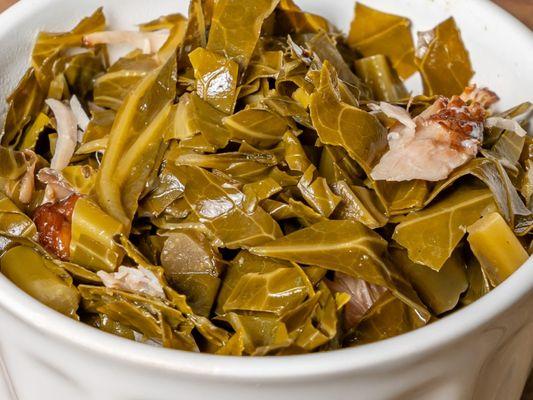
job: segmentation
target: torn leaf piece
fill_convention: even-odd
[[[198,219],[202,223],[210,230],[223,242],[225,247],[236,248],[257,245],[273,240],[281,236],[281,231],[277,223],[259,206],[252,213],[244,209],[246,198],[243,193],[221,178],[207,171],[197,167],[181,165],[176,168],[176,176],[185,186],[184,197]]]
[[[289,268],[279,268],[271,272],[263,273],[250,273],[246,274],[240,278],[224,305],[222,309],[226,312],[233,311],[249,311],[271,313],[279,316],[299,305],[307,296],[309,284],[307,278],[301,269],[297,266]]]
[[[466,267],[460,249],[454,251],[439,271],[435,271],[424,265],[415,263],[409,259],[406,251],[402,249],[392,249],[391,254],[396,262],[426,305],[437,315],[442,314],[455,308],[458,303],[462,293],[466,291],[469,285],[466,273]]]
[[[289,336],[285,324],[279,321],[276,317],[267,316],[242,315],[231,312],[219,318],[227,321],[238,335],[242,338],[245,354],[258,356],[265,355],[286,347],[290,345],[292,341]]]
[[[422,76],[424,85],[424,93],[429,96],[436,95],[440,95],[449,97],[461,93],[474,74],[468,52],[465,47],[459,30],[453,18],[449,18],[430,31],[419,33],[419,39],[416,62]]]
[[[5,119],[3,130],[0,136],[2,146],[16,145],[20,140],[25,128],[38,116],[42,107],[47,94],[45,90],[42,90],[37,80],[35,70],[31,67],[22,78],[13,92],[7,98],[8,109]]]
[[[275,145],[281,141],[285,133],[289,127],[289,121],[286,119],[270,111],[262,109],[245,109],[237,113],[223,119],[224,126],[229,130],[232,139],[245,141],[249,144],[263,148],[269,148]]]
[[[165,271],[165,276],[172,287],[187,297],[187,301],[195,313],[205,317],[209,316],[217,295],[220,284],[219,274],[223,271],[223,262],[217,248],[210,243],[207,237],[197,230],[184,230],[180,232],[171,232],[166,234],[160,256],[161,264]]]
[[[181,139],[180,146],[195,149],[195,145],[191,144],[195,139],[205,144],[205,148],[199,150],[213,153],[220,149],[226,147],[230,138],[230,134],[222,122],[227,115],[216,109],[203,100],[196,94],[185,94],[180,98],[175,115],[174,126],[172,130],[168,131],[165,137],[166,140],[175,139]]]
[[[374,115],[346,103],[342,102],[339,90],[339,81],[336,73],[329,62],[325,61],[320,72],[319,86],[311,96],[310,111],[313,124],[316,129],[321,142],[325,144],[344,147],[348,154],[368,173],[386,150],[386,130]]]
[[[411,213],[404,218],[400,224],[396,226],[393,237],[398,243],[408,250],[409,258],[415,262],[425,265],[435,270],[439,271],[450,256],[466,232],[466,228],[475,222],[485,214],[494,210],[495,206],[492,194],[488,189],[464,185],[457,188],[450,193],[443,199],[420,211]]]
[[[36,42],[32,52],[32,64],[37,80],[43,91],[47,92],[50,84],[53,78],[53,68],[55,63],[65,50],[69,49],[82,47],[83,43],[83,36],[98,31],[105,29],[106,21],[102,8],[99,8],[90,16],[81,20],[79,24],[72,30],[68,32],[59,33],[41,32],[38,34]]]
[[[298,183],[298,188],[301,194],[306,201],[313,209],[326,218],[332,214],[342,199],[333,192],[324,178],[317,175],[317,168],[311,164],[304,173]]]
[[[215,3],[212,21],[207,44],[207,50],[223,54],[237,62],[244,72],[247,67],[259,38],[263,22],[272,12],[276,6],[279,0],[257,0],[252,3],[246,0],[222,0]]]
[[[198,48],[188,55],[194,70],[194,75],[196,79],[196,91],[199,97],[217,109],[227,114],[231,114],[234,110],[237,93],[236,89],[238,81],[238,64],[222,55],[200,48]]]
[[[351,22],[350,32],[347,40],[350,47],[358,51],[366,57],[382,54],[388,58],[401,77],[405,79],[412,75],[416,70],[414,59],[414,46],[410,26],[410,21],[406,18],[382,12],[366,6],[358,2],[355,7],[355,19]]]
[[[348,342],[355,344],[363,344],[385,339],[405,333],[421,327],[425,325],[427,321],[423,318],[414,310],[389,293],[384,293],[373,305],[353,332],[348,335]]]

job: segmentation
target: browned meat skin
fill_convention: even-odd
[[[72,195],[67,198],[56,203],[47,203],[37,208],[34,215],[34,219],[38,232],[39,242],[43,247],[62,260],[68,261],[70,254],[69,248],[71,237],[71,224],[74,207],[80,196]]]

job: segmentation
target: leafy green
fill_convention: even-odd
[[[228,114],[232,113],[235,105],[237,92],[236,92],[238,77],[238,64],[222,55],[214,53],[202,48],[198,48],[189,54],[189,58],[194,70],[194,74],[197,82],[196,91],[199,97],[206,101],[218,110]]]
[[[263,22],[273,11],[278,1],[276,0],[258,0],[251,4],[245,0],[222,0],[216,2],[214,8],[212,22],[206,49],[211,51],[222,53],[239,64],[244,69],[247,67],[257,43]]]
[[[464,186],[457,187],[443,199],[424,209],[407,215],[395,229],[393,239],[408,250],[409,258],[415,262],[426,265],[430,268],[439,271],[453,252],[457,245],[466,233],[466,228],[481,218],[481,216],[494,209],[494,201],[491,193],[488,189]]]
[[[357,161],[365,171],[369,172],[373,166],[379,159],[386,149],[387,144],[386,137],[386,130],[375,117],[367,112],[342,102],[338,88],[338,77],[327,60],[323,65],[320,75],[320,83],[316,91],[311,96],[310,112],[312,120],[322,143],[343,147],[353,159]]]
[[[128,96],[117,114],[116,120],[110,133],[109,145],[104,155],[96,185],[96,190],[100,206],[109,214],[128,227],[137,209],[137,202],[150,173],[154,166],[156,155],[163,140],[162,130],[168,122],[170,111],[170,104],[174,97],[176,77],[175,72],[175,60],[170,59],[164,65],[148,74]],[[143,165],[142,169],[133,167],[138,164]]]
[[[359,222],[353,221],[325,221],[297,231],[274,241],[261,246],[252,247],[250,250],[253,254],[281,259],[304,264],[317,266],[338,271],[373,284],[387,287],[409,304],[420,310],[421,314],[429,315],[408,284],[402,281],[401,276],[395,273],[391,264],[386,262],[387,242],[376,233]]]
[[[354,220],[360,222],[372,229],[375,229],[383,226],[389,221],[381,208],[376,195],[367,188],[359,186],[351,186],[345,181],[340,181],[332,185],[332,189],[335,194],[339,196],[341,200],[339,205],[333,215],[333,219]]]
[[[337,73],[340,81],[347,86],[349,90],[353,92],[357,99],[364,99],[370,96],[368,89],[359,78],[355,75],[347,64],[331,39],[323,30],[311,38],[308,43],[310,50],[323,61],[328,61]]]
[[[369,343],[399,335],[418,328],[424,325],[426,321],[419,316],[415,311],[407,306],[389,293],[385,293],[376,302],[363,318],[354,331],[349,336],[349,343],[358,344],[362,344]]]
[[[422,76],[424,85],[424,91],[426,95],[439,95],[450,96],[460,94],[467,85],[474,73],[470,61],[468,52],[464,46],[459,30],[453,18],[448,18],[432,30],[418,35],[421,41],[418,46],[416,62]]]
[[[36,118],[43,106],[46,94],[46,90],[42,90],[37,80],[34,68],[29,68],[12,94],[7,98],[8,108],[5,120],[3,132],[1,136],[1,144],[4,146],[17,144],[20,139],[20,136],[25,128]]]
[[[248,273],[241,277],[234,288],[223,306],[224,312],[237,311],[248,311],[272,313],[276,315],[281,315],[297,306],[307,297],[308,291],[307,277],[300,269],[296,267],[290,268],[278,268],[272,272],[264,273]]]
[[[406,18],[378,11],[360,3],[356,3],[355,10],[355,18],[352,22],[349,35],[347,40],[349,45],[366,57],[380,54],[387,57],[402,78],[406,78],[412,75],[416,70],[414,59],[414,46],[410,28],[410,21]]]
[[[472,175],[482,181],[491,191],[495,202],[500,212],[510,226],[514,228],[516,234],[523,235],[530,231],[533,227],[533,214],[524,204],[512,182],[501,164],[497,161],[484,158],[479,158],[473,160],[454,171],[448,178],[448,179],[437,184],[426,201],[426,205],[433,201],[441,192],[459,179],[467,175]]]
[[[298,184],[298,187],[302,196],[311,207],[317,212],[325,217],[329,217],[334,211],[341,200],[331,189],[324,178],[317,176],[316,166],[310,165],[304,172]]]
[[[469,286],[465,269],[465,265],[459,250],[455,250],[445,263],[441,269],[437,272],[423,265],[417,264],[411,261],[404,250],[397,249],[392,251],[392,255],[404,274],[409,280],[426,305],[427,304],[436,315],[439,315],[455,308],[462,293],[466,291]]]
[[[251,145],[263,148],[269,148],[280,142],[284,134],[289,127],[289,122],[284,118],[267,110],[261,109],[246,109],[223,119],[224,126],[229,130],[231,139],[245,141]]]
[[[372,56],[363,58],[355,62],[355,67],[357,74],[361,77],[363,81],[371,90],[375,99],[380,101],[393,102],[407,98],[408,94],[407,90],[396,74],[395,70],[391,68],[387,59],[384,55],[379,54]]]
[[[36,79],[43,91],[47,91],[53,77],[52,72],[54,64],[66,49],[81,47],[83,44],[83,37],[87,34],[104,30],[107,23],[101,7],[90,16],[82,20],[72,31],[63,33],[56,33],[40,32],[36,40],[31,59]]]
[[[191,208],[198,221],[205,225],[218,238],[223,242],[225,247],[234,248],[257,245],[279,237],[281,233],[279,226],[266,212],[259,207],[250,213],[244,207],[246,198],[244,194],[219,177],[200,168],[189,166],[178,166],[175,174],[185,187],[184,198]]]
[[[187,94],[180,98],[175,115],[174,128],[167,133],[165,139],[180,139],[182,147],[213,153],[218,149],[226,147],[230,137],[230,133],[223,125],[222,121],[226,115],[220,111],[211,106],[194,94],[189,95]]]
[[[72,318],[78,319],[76,312],[78,308],[80,297],[77,289],[72,284],[72,282],[66,282],[62,277],[55,273],[53,264],[48,260],[29,247],[23,246],[16,246],[6,251],[0,258],[0,270],[3,274],[20,288],[33,297],[50,307]]]
[[[276,20],[275,33],[279,35],[285,35],[295,33],[299,34],[312,33],[316,33],[320,31],[330,32],[335,28],[324,18],[318,15],[302,11],[292,0],[280,0],[276,10]]]

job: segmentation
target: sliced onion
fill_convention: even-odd
[[[379,105],[373,104],[369,104],[368,107],[375,111],[381,111],[388,117],[396,120],[403,125],[411,129],[416,129],[416,124],[408,112],[402,107],[393,105],[389,103],[384,102],[380,102]]]
[[[515,120],[501,117],[491,117],[486,119],[484,125],[488,128],[494,127],[511,131],[517,134],[518,136],[523,137],[527,135],[527,131]]]
[[[21,179],[20,184],[19,201],[24,204],[29,204],[33,196],[35,185],[35,181],[34,177],[37,160],[37,156],[33,151],[29,150],[25,150],[24,153],[26,164],[26,171]]]
[[[435,38],[435,30],[430,30],[428,31],[418,32],[417,36],[418,40],[417,45],[415,52],[416,57],[420,59],[424,57],[428,50],[431,43]]]
[[[51,163],[51,168],[60,171],[67,167],[74,153],[77,142],[77,123],[75,115],[70,108],[59,101],[54,99],[47,99],[46,103],[51,109],[57,122],[57,128],[58,138],[54,154]]]
[[[136,48],[141,50],[146,54],[154,53],[158,51],[168,39],[170,33],[154,32],[120,31],[104,31],[102,32],[97,32],[86,35],[83,40],[86,46],[94,46],[98,44],[128,44]]]
[[[149,345],[155,347],[163,347],[161,343],[152,339],[146,339],[143,334],[136,331],[133,331],[133,333],[135,341],[141,343]]]
[[[73,194],[77,193],[70,183],[64,178],[61,172],[51,168],[42,168],[37,174],[37,179],[46,185],[45,195],[42,203],[53,203],[60,201],[69,197]]]
[[[70,101],[70,107],[76,118],[77,124],[81,131],[78,135],[78,142],[81,143],[83,139],[83,135],[87,129],[90,121],[89,117],[86,113],[76,95],[73,95]]]
[[[158,298],[165,299],[166,297],[162,286],[153,272],[140,266],[136,268],[121,266],[116,273],[107,273],[103,271],[98,271],[97,274],[101,278],[104,285],[109,288],[123,290],[135,293],[138,293]]]

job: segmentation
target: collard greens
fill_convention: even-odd
[[[7,111],[0,139],[0,272],[27,293],[58,312],[108,333],[154,346],[232,356],[294,355],[360,345],[409,332],[474,302],[510,276],[529,256],[533,223],[533,139],[525,134],[531,102],[500,113],[491,110],[496,94],[467,84],[474,73],[459,28],[451,17],[419,37],[416,49],[409,19],[356,4],[349,34],[345,36],[328,19],[301,10],[292,0],[190,0],[188,16],[173,13],[138,25],[138,31],[113,31],[100,8],[68,32],[38,34],[30,65],[7,101]],[[436,164],[455,165],[442,179],[377,177],[373,171],[395,152],[402,156],[388,167],[395,173],[432,153],[420,169],[432,171]],[[418,72],[422,76],[424,95],[409,94],[403,81]],[[125,43],[135,48],[110,62],[112,46]]]

